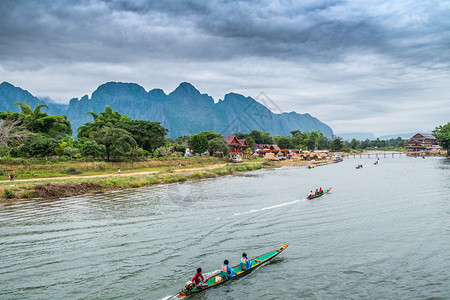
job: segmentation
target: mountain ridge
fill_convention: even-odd
[[[173,91],[167,94],[161,89],[157,88],[147,91],[137,83],[107,82],[99,86],[90,96],[86,95],[80,98],[71,98],[68,105],[58,104],[40,100],[27,91],[4,81],[0,86],[0,110],[20,111],[18,107],[12,104],[17,101],[25,101],[33,108],[41,104],[46,104],[49,108],[48,113],[67,115],[75,135],[78,127],[93,120],[87,113],[91,111],[97,113],[104,111],[105,104],[113,109],[132,118],[159,122],[170,131],[168,137],[175,138],[182,135],[190,135],[202,131],[210,130],[226,135],[232,134],[236,132],[249,132],[255,130],[288,136],[292,130],[300,130],[304,132],[319,130],[330,139],[334,133],[330,127],[308,113],[302,114],[295,112],[274,113],[264,105],[252,98],[232,92],[225,95],[223,99],[216,103],[213,98],[206,93],[202,93],[191,84],[187,82],[183,82]]]

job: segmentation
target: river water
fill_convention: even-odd
[[[248,275],[191,297],[197,299],[450,299],[450,160],[439,158],[397,158],[380,158],[379,165],[373,165],[374,159],[347,158],[341,163],[309,169],[302,167],[286,167],[260,170],[238,175],[185,183],[134,189],[101,195],[93,195],[55,200],[23,201],[0,205],[0,299],[166,299],[177,292],[195,273],[196,268],[201,266],[207,276],[217,271],[225,258],[235,265],[244,251],[252,258],[288,243],[289,247],[275,259]],[[305,200],[310,189],[334,187],[329,194],[314,200]],[[354,167],[359,164],[365,165],[361,170]]]

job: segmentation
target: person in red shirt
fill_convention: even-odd
[[[208,286],[205,282],[204,277],[202,275],[202,269],[198,267],[197,272],[193,278],[192,281],[195,286],[195,287],[202,288]]]

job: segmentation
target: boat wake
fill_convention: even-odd
[[[220,273],[220,270],[217,270],[209,272],[203,274],[204,278],[208,278],[216,275]]]
[[[267,210],[269,210],[281,207],[288,205],[294,204],[304,200],[306,199],[301,199],[303,200],[296,200],[289,202],[279,204],[271,206],[265,207],[258,209],[254,209],[244,212],[238,212],[233,215],[235,216],[244,215],[252,213],[259,212]]]

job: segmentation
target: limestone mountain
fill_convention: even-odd
[[[304,132],[319,130],[326,136],[330,138],[334,132],[330,127],[308,114],[299,114],[295,112],[285,113],[274,113],[262,104],[249,97],[234,93],[230,93],[216,103],[211,96],[201,93],[189,83],[183,82],[175,90],[168,94],[160,89],[153,89],[148,92],[138,84],[132,83],[109,82],[101,85],[93,92],[90,98],[86,95],[79,99],[77,98],[71,99],[68,106],[42,101],[24,90],[5,82],[0,85],[0,110],[18,111],[17,107],[12,104],[17,101],[26,101],[33,108],[40,104],[48,104],[50,114],[66,114],[71,123],[75,136],[76,129],[81,125],[92,120],[92,116],[86,114],[91,111],[97,113],[103,112],[106,104],[113,109],[134,119],[138,119],[161,122],[163,126],[169,129],[169,137],[175,138],[182,135],[188,135],[207,130],[213,131],[226,135],[238,132],[249,132],[254,129],[270,133],[274,135],[280,134],[289,136],[291,130],[300,130]]]

